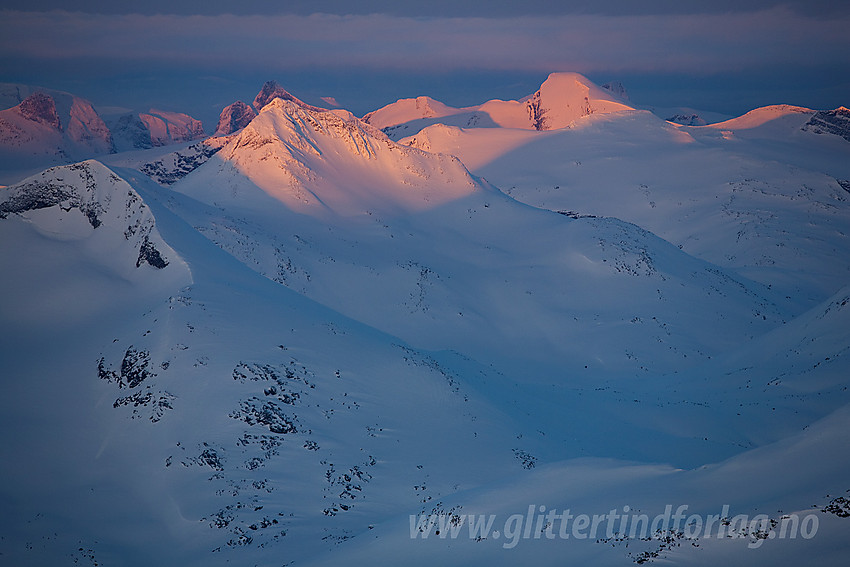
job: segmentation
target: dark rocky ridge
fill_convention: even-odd
[[[268,103],[277,98],[293,102],[300,107],[315,112],[322,112],[326,110],[305,103],[294,96],[283,88],[275,81],[269,81],[264,84],[262,88],[255,98],[253,102],[254,109],[259,113]]]
[[[54,99],[50,96],[41,92],[36,92],[26,98],[20,103],[19,108],[23,116],[30,120],[51,126],[57,130],[61,129],[61,125]]]
[[[819,111],[803,126],[803,130],[810,131],[819,134],[825,133],[832,134],[843,137],[845,140],[850,141],[850,110],[844,107],[839,107],[838,109],[826,111]]]

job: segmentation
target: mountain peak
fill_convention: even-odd
[[[540,130],[558,129],[566,127],[579,118],[596,113],[607,113],[634,109],[623,102],[623,97],[612,89],[599,87],[581,74],[573,72],[557,72],[549,75],[540,88],[526,103],[530,119],[535,129]]]
[[[61,123],[57,111],[55,101],[50,95],[42,92],[35,92],[23,100],[18,106],[22,115],[29,120],[45,124],[51,126],[57,130],[61,130]]]
[[[216,136],[225,136],[236,132],[244,128],[257,114],[253,108],[242,101],[236,101],[222,110],[217,127],[214,134]]]
[[[272,100],[276,98],[282,98],[285,100],[296,100],[294,96],[284,89],[275,81],[271,80],[266,82],[256,96],[253,102],[254,109],[258,112]]]
[[[22,98],[15,106],[0,110],[0,163],[7,163],[16,167],[40,166],[61,162],[74,161],[114,151],[113,139],[110,131],[89,101],[65,92],[22,85],[0,85],[0,95],[6,94],[6,99],[13,103],[15,95]]]
[[[456,157],[432,154],[391,141],[384,133],[344,110],[312,110],[291,100],[276,97],[266,105],[255,119],[228,143],[219,154],[226,165],[206,164],[172,187],[194,197],[219,203],[237,198],[240,206],[268,208],[268,201],[257,189],[295,211],[316,215],[331,213],[344,217],[363,215],[366,211],[382,211],[388,214],[427,209],[464,196],[481,188]],[[210,187],[228,187],[217,193],[210,193]],[[221,175],[232,176],[231,182],[221,183]]]
[[[407,137],[438,121],[453,126],[468,128],[497,127],[517,129],[548,130],[568,127],[577,119],[596,113],[602,114],[614,112],[635,110],[626,103],[628,97],[621,83],[609,83],[604,87],[599,87],[581,74],[572,72],[557,72],[549,75],[536,92],[519,100],[506,101],[494,99],[479,105],[462,108],[454,108],[426,96],[402,99],[365,115],[363,121],[383,129],[392,138],[396,140]]]
[[[296,99],[292,100],[277,97],[264,106],[259,115],[271,114],[275,117],[271,119],[275,126],[275,134],[285,141],[294,141],[319,135],[354,140],[354,145],[359,150],[364,150],[356,142],[364,137],[386,140],[387,136],[380,130],[360,120],[349,111],[342,109],[328,110],[310,106]]]
[[[326,110],[305,103],[290,93],[282,87],[275,81],[271,80],[266,82],[256,96],[253,102],[253,106],[258,114],[268,103],[275,99],[280,99],[290,101],[301,107],[314,111],[321,111]]]

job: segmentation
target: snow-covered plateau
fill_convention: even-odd
[[[633,565],[844,565],[850,552],[850,154],[848,111],[773,105],[713,124],[695,113],[660,116],[631,104],[622,85],[597,86],[576,73],[554,73],[527,98],[456,109],[426,96],[402,100],[363,116],[311,106],[269,81],[252,102],[225,107],[213,138],[188,114],[156,111],[126,115],[109,129],[89,104],[70,94],[6,85],[0,117],[0,153],[5,156],[0,216],[0,565]],[[53,167],[14,179],[18,169],[45,161]]]

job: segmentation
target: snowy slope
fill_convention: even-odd
[[[513,565],[530,562],[541,565],[579,564],[617,566],[648,564],[709,566],[722,565],[806,565],[813,561],[840,566],[850,549],[847,543],[847,456],[839,449],[847,445],[850,411],[846,405],[806,430],[781,441],[695,470],[582,458],[538,467],[488,489],[470,491],[445,499],[444,524],[436,514],[430,526],[414,512],[414,527],[424,525],[423,531],[411,528],[409,516],[393,518],[345,545],[328,551],[306,565],[348,564],[365,565],[390,563],[402,556],[409,565]]]
[[[784,319],[784,308],[769,290],[686,256],[665,242],[633,226],[611,219],[576,219],[526,207],[470,177],[456,159],[399,146],[351,118],[346,122],[330,112],[312,113],[285,101],[276,101],[210,161],[172,187],[215,207],[179,211],[213,241],[259,272],[341,312],[428,349],[454,349],[481,360],[494,356],[514,359],[514,366],[541,360],[547,372],[552,360],[569,359],[568,368],[581,369],[589,365],[602,372],[644,372],[711,355],[715,350],[757,334]],[[654,354],[641,356],[620,345],[636,341]],[[598,341],[608,333],[624,338],[620,341]],[[705,332],[707,320],[725,332]],[[667,328],[676,312],[676,329]],[[699,311],[686,307],[701,302]]]
[[[540,207],[582,215],[612,216],[637,224],[694,255],[774,287],[807,308],[829,296],[848,281],[850,265],[838,259],[847,257],[850,231],[847,184],[850,147],[838,136],[819,136],[800,130],[811,114],[785,107],[769,109],[719,125],[680,127],[662,121],[647,112],[588,117],[580,127],[550,132],[528,132],[504,129],[460,129],[435,124],[401,143],[458,156],[470,169],[519,200]]]
[[[27,383],[4,380],[1,417],[4,429],[21,431],[2,448],[4,467],[3,557],[20,564],[55,563],[68,559],[140,565],[206,564],[228,561],[268,561],[269,557],[301,558],[339,543],[388,514],[397,514],[461,488],[480,485],[522,465],[513,452],[517,436],[527,432],[473,393],[452,369],[400,341],[336,314],[241,266],[157,203],[170,198],[166,190],[138,185],[157,213],[157,227],[175,247],[167,249],[170,265],[129,288],[124,278],[102,286],[103,275],[133,259],[122,232],[110,230],[112,212],[125,211],[133,218],[151,219],[147,206],[136,199],[136,209],[118,207],[127,186],[94,162],[58,170],[37,187],[53,187],[81,170],[92,174],[90,193],[110,202],[96,247],[87,236],[40,245],[68,261],[41,267],[80,282],[63,302],[42,305],[43,319],[31,320],[32,329],[14,329],[15,317],[3,313],[3,376],[29,376]],[[42,287],[40,273],[4,247],[3,263],[17,274],[6,293],[25,298],[25,286]],[[4,231],[17,231],[35,221],[24,210],[0,220]],[[20,424],[24,419],[41,423],[55,433],[49,438]],[[65,302],[88,303],[94,299],[98,309],[66,310]],[[433,437],[453,437],[451,448],[431,444]],[[111,245],[122,250],[121,254],[89,254]],[[69,215],[57,205],[45,210],[54,217]],[[57,463],[67,471],[60,479],[52,476]]]
[[[694,421],[687,379],[679,379],[678,391],[652,379],[582,388],[575,378],[553,377],[552,384],[514,388],[495,368],[417,350],[394,338],[349,320],[247,269],[168,211],[202,206],[123,171],[137,189],[132,190],[97,163],[57,169],[28,184],[39,189],[74,186],[80,203],[109,202],[102,227],[123,227],[109,219],[156,217],[156,231],[169,241],[169,267],[145,272],[155,279],[182,265],[176,278],[127,289],[118,281],[97,291],[97,309],[71,315],[64,305],[48,304],[42,309],[54,332],[41,323],[21,334],[4,323],[4,375],[32,377],[27,383],[4,381],[1,418],[5,430],[19,432],[3,446],[5,492],[3,556],[17,564],[75,562],[179,565],[239,563],[366,564],[402,557],[414,564],[513,564],[519,556],[547,565],[562,565],[564,558],[604,565],[628,565],[654,554],[673,564],[710,564],[744,558],[750,564],[775,564],[778,558],[831,560],[846,553],[845,519],[810,507],[830,505],[845,488],[846,463],[834,454],[846,443],[847,413],[839,407],[835,414],[781,440],[693,471],[652,464],[570,457],[604,455],[635,427],[634,398],[665,409],[669,428],[681,413],[691,429],[685,441],[700,454],[712,454],[698,439],[731,430],[716,420]],[[689,506],[687,513],[706,517],[726,510],[752,518],[761,512],[778,521],[784,514],[819,515],[815,537],[769,540],[754,550],[747,546],[759,541],[738,525],[731,537],[687,536],[677,530],[645,541],[605,538],[606,525],[592,538],[571,540],[528,537],[505,549],[507,534],[478,539],[459,531],[460,537],[411,539],[410,514],[496,514],[497,530],[513,514],[527,515],[529,506],[599,515],[626,508],[655,517],[669,504]],[[845,353],[832,351],[846,342],[847,298],[837,297],[795,327],[781,328],[780,352],[793,340],[808,344],[807,335],[833,336],[815,356],[834,355],[840,371],[846,364]],[[100,233],[122,246],[123,253],[89,256],[85,240],[66,240],[61,256],[90,258],[91,269],[54,265],[54,274],[77,274],[87,285],[100,277],[99,272],[133,261],[136,248],[126,246],[122,230]],[[15,254],[2,260],[19,275],[20,290],[42,279]],[[640,443],[673,459],[670,436],[658,429]],[[579,428],[605,409],[619,418],[597,433]],[[796,379],[804,377],[807,356],[798,349],[784,365]],[[594,439],[580,453],[563,442],[563,429]],[[22,208],[0,220],[0,228],[36,223]],[[555,387],[581,402],[547,416],[545,406],[565,403]],[[76,332],[47,345],[52,356],[32,357],[68,327]],[[40,209],[55,217],[80,213],[55,206]],[[124,193],[145,198],[133,208],[120,198]],[[760,422],[754,418],[738,424],[737,432]],[[20,423],[36,421],[44,428],[20,428]],[[90,295],[81,287],[76,301]]]
[[[770,105],[772,106],[761,107],[748,112],[741,116],[724,121],[711,124],[709,127],[714,129],[735,131],[736,130],[744,130],[759,127],[776,120],[789,121],[797,121],[802,124],[809,120],[816,112],[811,109],[789,105]]]
[[[425,118],[443,118],[458,114],[461,110],[444,104],[430,97],[422,96],[415,98],[401,99],[378,110],[368,113],[363,117],[363,121],[382,129],[390,126],[394,126],[414,120]]]

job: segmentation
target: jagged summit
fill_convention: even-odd
[[[256,96],[253,102],[253,107],[258,113],[270,102],[277,98],[293,102],[300,107],[313,111],[321,111],[326,110],[305,103],[290,93],[282,87],[275,81],[271,80],[266,82]]]
[[[241,101],[236,101],[222,110],[217,127],[214,133],[215,136],[224,136],[232,134],[244,128],[257,114],[255,110],[247,104]]]
[[[282,98],[276,98],[266,105],[255,119],[220,151],[216,160],[203,166],[185,180],[174,185],[175,189],[205,200],[223,201],[233,199],[234,193],[227,185],[244,187],[236,193],[252,193],[239,179],[246,181],[292,209],[312,214],[328,211],[344,216],[361,214],[367,210],[399,211],[424,209],[458,198],[481,188],[459,161],[452,156],[432,154],[395,143],[377,129],[344,110],[316,110]],[[223,175],[235,179],[232,183],[212,182]],[[242,194],[237,198],[243,206],[249,198]]]
[[[274,80],[265,82],[250,106],[242,101],[237,101],[223,109],[220,115],[218,124],[214,136],[223,136],[232,134],[241,130],[262,111],[262,109],[272,101],[278,99],[289,101],[302,108],[315,112],[321,112],[327,109],[312,106],[302,101],[287,91]]]

